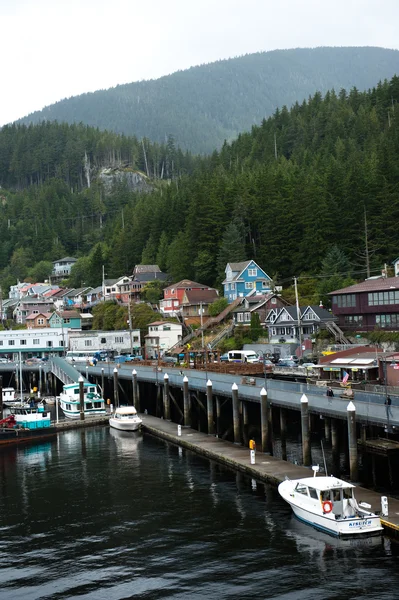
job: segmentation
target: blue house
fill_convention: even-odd
[[[271,292],[273,283],[271,279],[257,264],[254,260],[250,260],[236,263],[228,263],[225,270],[226,277],[223,282],[224,290],[224,296],[230,303],[237,299],[258,294],[265,294]]]
[[[48,320],[50,327],[54,328],[58,328],[60,327],[70,329],[81,329],[81,318],[80,314],[76,311],[72,310],[65,310],[60,313],[54,311]]]

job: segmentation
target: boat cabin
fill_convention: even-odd
[[[359,507],[353,493],[354,486],[351,484],[333,477],[311,477],[313,478],[304,479],[298,482],[294,488],[294,492],[303,495],[316,510],[319,506],[324,514],[332,512],[337,518],[342,517],[350,517],[355,516],[359,509]]]

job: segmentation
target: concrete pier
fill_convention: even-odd
[[[251,478],[269,483],[276,486],[287,478],[294,479],[313,476],[312,470],[308,468],[277,459],[271,456],[264,456],[265,460],[258,460],[255,466],[250,464],[250,456],[247,448],[232,443],[189,428],[185,429],[180,437],[176,434],[176,424],[148,415],[141,415],[143,420],[142,427],[144,431],[220,463],[232,469],[246,473]],[[389,498],[389,516],[380,519],[387,533],[394,535],[399,535],[399,499]],[[381,511],[381,495],[371,490],[361,487],[356,487],[357,498],[371,505],[373,511]]]

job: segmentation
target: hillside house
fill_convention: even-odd
[[[130,293],[130,289],[131,277],[127,276],[123,276],[116,279],[108,279],[104,280],[103,285],[103,296],[105,301],[114,300],[127,304],[129,300]]]
[[[52,313],[40,313],[30,314],[32,315],[27,316],[25,321],[26,323],[27,329],[37,329],[46,328],[50,326],[48,321]]]
[[[31,315],[37,315],[40,313],[50,313],[54,305],[51,300],[45,300],[40,298],[28,297],[23,297],[18,303],[15,307],[13,313],[13,317],[17,324],[26,324],[26,318]]]
[[[308,305],[299,308],[300,317],[298,322],[297,306],[286,306],[282,308],[277,313],[271,313],[268,318],[267,322],[267,326],[269,334],[269,343],[298,343],[305,340],[311,340],[321,328],[325,328],[327,323],[333,322],[334,318],[331,313],[321,306],[315,305]],[[305,343],[305,347],[310,345]]]
[[[186,291],[201,290],[210,290],[217,291],[210,287],[190,280],[185,279],[169,286],[164,289],[164,298],[160,303],[160,311],[166,316],[176,316],[176,314],[180,314],[184,295]]]
[[[53,283],[57,283],[64,279],[67,279],[71,274],[71,270],[74,264],[76,263],[77,259],[72,257],[65,257],[55,261],[53,261],[53,269],[51,275],[51,279]]]
[[[53,312],[48,320],[50,328],[56,328],[81,329],[81,320],[80,313],[74,310],[65,310],[58,312]]]
[[[133,271],[132,278],[130,285],[131,299],[134,301],[141,301],[141,294],[143,289],[148,283],[156,281],[163,283],[168,280],[168,275],[161,271],[158,265],[136,265]]]
[[[182,339],[182,325],[178,323],[174,323],[161,321],[157,321],[150,324],[148,328],[148,333],[145,337],[145,354],[146,358],[153,359],[160,357],[168,350]]]
[[[338,320],[339,327],[344,330],[361,331],[367,332],[376,329],[382,329],[390,331],[399,331],[399,277],[386,277],[366,279],[362,282],[330,293],[332,300],[332,311]]]
[[[251,315],[254,313],[258,313],[260,318],[260,322],[264,324],[271,310],[276,314],[282,307],[288,304],[279,296],[275,293],[271,292],[265,295],[255,295],[244,298],[239,306],[232,312],[235,325],[249,326],[251,322]]]
[[[230,303],[240,297],[245,297],[256,294],[265,294],[271,292],[273,283],[270,277],[258,266],[256,262],[251,260],[235,263],[227,263],[225,271],[225,280],[223,281],[224,291],[224,296]]]
[[[206,289],[202,290],[185,290],[181,304],[181,314],[184,320],[185,324],[189,325],[205,323],[209,317],[209,305],[216,301],[219,297],[218,293],[216,289]]]
[[[93,289],[90,287],[83,287],[79,288],[70,290],[62,296],[63,302],[65,309],[77,309],[81,310],[84,306],[86,295]]]

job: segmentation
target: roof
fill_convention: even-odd
[[[244,270],[252,261],[253,260],[248,260],[246,261],[238,262],[232,263],[234,262],[229,262],[228,264],[233,272],[240,272]]]
[[[319,491],[334,489],[339,488],[354,488],[354,485],[332,476],[317,476],[315,477],[309,477],[301,479],[296,480],[292,480],[292,483],[302,483]]]
[[[116,279],[105,279],[104,282],[104,286],[111,286],[117,283],[120,279],[120,278]]]
[[[187,279],[184,279],[176,283],[172,284],[166,288],[165,289],[187,288],[208,289],[213,289],[206,285],[195,282]]]
[[[156,321],[148,324],[148,326],[152,326],[169,325],[180,325],[181,327],[181,323],[177,323],[168,321]]]
[[[77,260],[76,258],[72,257],[64,257],[64,258],[53,261],[53,264],[65,262],[71,263],[72,262],[76,262]]]
[[[187,298],[187,302],[182,301],[182,305],[204,303],[209,304],[213,302],[219,298],[218,292],[214,289],[201,289],[197,290],[187,290],[184,295],[184,298]]]
[[[51,315],[51,313],[41,312],[43,313],[31,313],[28,317],[27,315],[26,320],[33,320],[37,318],[38,317],[45,317],[47,320]]]
[[[123,407],[117,407],[115,410],[115,414],[130,415],[132,414],[136,416],[137,412],[134,406],[125,406]]]
[[[301,321],[304,325],[305,324],[312,321],[312,319],[308,321],[302,318],[304,314],[312,310],[318,318],[322,321],[331,321],[335,319],[334,315],[322,307],[318,305],[309,305],[307,306],[300,306],[299,309]],[[286,306],[277,310],[279,310],[277,318],[273,324],[273,325],[278,322],[280,323],[287,322],[280,318],[281,314],[285,311],[289,314],[293,321],[298,322],[298,315],[297,308],[294,304],[294,306]]]
[[[91,295],[95,294],[102,293],[103,289],[103,287],[101,286],[97,286],[97,287],[93,289],[88,292],[88,296],[89,294]]]
[[[385,278],[382,277],[377,279],[367,279],[361,283],[355,284],[351,286],[330,292],[329,295],[345,294],[350,293],[356,293],[378,291],[390,290],[399,289],[399,277],[395,277]]]
[[[160,273],[161,271],[158,265],[146,265],[140,264],[142,265],[136,265],[134,268],[133,273],[134,275],[138,274],[149,273],[156,273],[154,272]]]
[[[133,281],[143,282],[154,281],[165,281],[168,277],[168,275],[160,271],[156,271],[158,272],[146,272],[134,274],[133,279]]]

